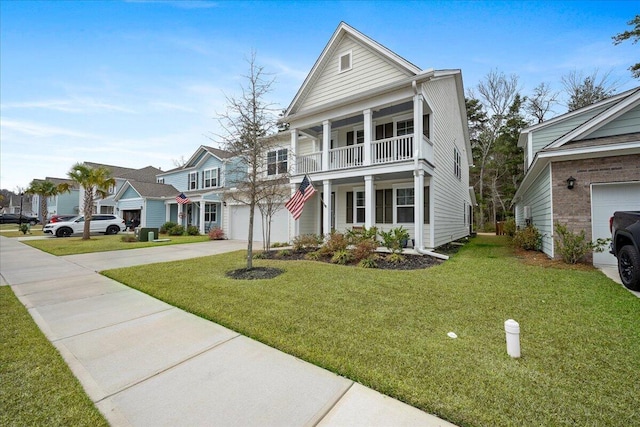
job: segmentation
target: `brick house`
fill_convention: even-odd
[[[521,227],[528,223],[535,225],[543,236],[542,251],[552,258],[557,257],[554,239],[554,223],[566,224],[571,231],[585,230],[587,237],[593,240],[610,237],[608,218],[617,210],[640,210],[640,86],[589,106],[579,109],[525,129],[521,132],[518,145],[523,148],[526,174],[514,198],[517,225]],[[615,258],[607,252],[595,253],[588,258],[595,266],[615,265]]]

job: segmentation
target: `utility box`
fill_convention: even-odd
[[[136,228],[136,234],[138,241],[144,242],[148,241],[152,241],[158,238],[159,236],[159,229],[157,228]]]

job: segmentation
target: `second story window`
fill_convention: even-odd
[[[165,184],[164,183],[164,178],[157,178],[157,183]]]
[[[188,190],[196,190],[198,187],[198,174],[197,172],[193,172],[188,174]]]
[[[412,134],[414,133],[414,124],[413,119],[409,119],[411,120],[407,120],[399,121],[397,123],[397,136]]]
[[[214,169],[209,169],[202,172],[202,188],[212,188],[219,187],[219,168],[212,168]]]
[[[455,176],[459,179],[461,179],[461,157],[460,153],[457,148],[454,148],[454,172]]]
[[[267,175],[274,175],[286,173],[288,170],[288,149],[281,149],[268,152],[267,157]]]

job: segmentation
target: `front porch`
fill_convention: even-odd
[[[361,227],[371,228],[375,226],[379,231],[387,231],[400,226],[407,230],[414,244],[409,246],[422,249],[434,247],[433,206],[433,195],[431,190],[431,175],[426,174],[423,170],[410,171],[336,179],[327,179],[313,183],[318,195],[308,201],[299,220],[294,223],[293,236],[308,234],[319,234],[324,235],[334,230],[343,233],[348,230]]]

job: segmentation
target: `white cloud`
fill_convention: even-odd
[[[89,139],[96,139],[99,137],[84,132],[33,122],[3,118],[0,124],[3,134],[7,131],[34,137],[41,137],[43,138],[59,136],[73,137]]]
[[[110,112],[135,113],[135,111],[129,108],[90,98],[71,98],[67,99],[60,99],[4,103],[0,106],[3,110],[16,109],[42,109],[68,113],[89,113]]]

